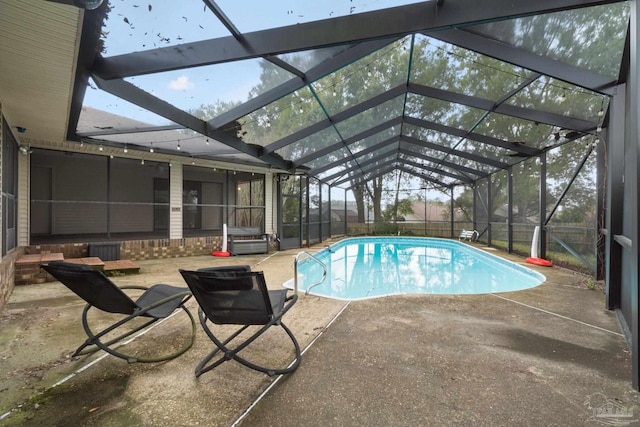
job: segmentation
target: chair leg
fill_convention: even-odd
[[[206,356],[201,361],[197,366],[195,372],[197,378],[204,373],[209,371],[218,366],[222,363],[233,358],[228,356],[230,350],[225,346],[250,326],[244,326],[238,329],[223,342],[219,341],[211,331],[207,324],[207,318],[200,309],[199,313],[201,324],[205,332],[217,347]],[[221,357],[213,362],[209,363],[213,357],[221,351],[224,353]]]
[[[110,347],[111,346],[140,331],[161,319],[159,318],[152,318],[141,325],[114,338],[107,342],[102,342],[101,337],[126,323],[137,316],[128,316],[106,329],[96,334],[94,334],[89,325],[87,317],[88,312],[91,306],[87,305],[83,312],[82,321],[85,332],[89,338],[79,347],[75,351],[72,355],[72,357],[94,353],[100,349],[114,356],[125,360],[129,363],[152,363],[170,360],[176,358],[184,353],[191,348],[195,340],[196,328],[195,320],[189,310],[182,303],[179,307],[188,315],[191,323],[191,335],[189,340],[183,347],[168,355],[157,357],[139,357],[122,353]],[[86,349],[93,345],[97,347]]]
[[[213,369],[228,360],[234,360],[251,369],[265,373],[270,376],[291,373],[300,366],[301,352],[299,344],[291,330],[278,319],[262,327],[251,336],[234,348],[230,348],[226,345],[249,327],[244,326],[236,331],[223,341],[220,341],[211,331],[206,322],[207,319],[201,316],[201,321],[203,328],[217,348],[204,357],[196,368],[195,372],[197,377]],[[281,326],[289,337],[293,344],[295,349],[295,359],[285,368],[269,368],[258,365],[249,361],[237,354],[244,349],[270,327],[275,325]],[[224,354],[214,361],[210,362],[213,357],[220,352]]]
[[[131,320],[133,316],[128,316],[100,332],[94,335],[94,333],[89,325],[88,318],[88,311],[92,306],[88,303],[83,310],[82,319],[83,328],[88,337],[86,341],[82,345],[78,347],[72,355],[74,357],[81,355],[91,354],[101,349],[119,358],[128,359],[128,357],[111,349],[110,346],[135,333],[145,328],[158,320],[157,318],[152,318],[143,324],[134,329],[114,338],[107,342],[102,342],[100,338]],[[86,348],[91,346],[96,346],[93,348]]]
[[[301,359],[301,351],[297,340],[289,328],[284,323],[280,322],[279,324],[284,330],[290,338],[295,348],[295,356],[293,361],[285,368],[274,369],[262,367],[246,360],[236,354],[233,355],[233,359],[246,366],[252,369],[265,373],[270,376],[292,373],[299,367]]]

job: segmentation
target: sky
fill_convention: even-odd
[[[105,41],[105,57],[198,41],[213,38],[230,36],[229,32],[205,6],[201,0],[183,0],[179,1],[161,0],[142,2],[127,0],[111,0],[112,11],[103,30]],[[204,105],[212,104],[219,100],[241,102],[249,100],[249,91],[261,80],[260,58],[239,62],[194,68],[125,79],[148,92],[182,109],[192,110]],[[218,0],[218,5],[240,32],[248,32],[364,12],[418,2],[416,0],[331,0],[302,2],[290,0],[258,1]],[[120,99],[104,93],[93,86],[85,95],[85,104],[95,108],[111,112],[155,125],[169,124],[167,120]]]

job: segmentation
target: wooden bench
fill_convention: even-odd
[[[267,234],[263,233],[260,228],[246,227],[228,227],[227,231],[228,245],[229,252],[233,255],[251,254],[268,253],[268,241]]]
[[[465,240],[476,241],[479,236],[479,233],[475,230],[465,230],[463,229],[460,234],[459,239],[460,240]]]

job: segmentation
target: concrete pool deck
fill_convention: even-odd
[[[195,346],[178,359],[158,364],[131,364],[102,353],[70,360],[69,355],[85,338],[80,321],[83,303],[58,282],[17,287],[0,317],[1,366],[0,397],[0,425],[57,426],[80,425],[105,426],[304,426],[414,426],[418,425],[529,426],[607,425],[614,421],[640,426],[640,395],[631,388],[631,358],[614,312],[605,309],[603,290],[589,289],[587,278],[563,269],[530,266],[546,275],[547,281],[536,288],[510,293],[460,296],[436,295],[396,296],[348,303],[304,294],[284,319],[306,349],[299,369],[289,376],[270,378],[230,361],[196,379],[192,371],[212,345],[198,324]],[[140,261],[141,274],[112,278],[119,285],[163,283],[185,285],[177,269],[232,264],[249,264],[255,270],[263,270],[270,286],[276,288],[293,276],[293,258],[298,251],[283,251],[268,255],[251,255],[228,258],[198,257]],[[174,316],[132,344],[144,349],[178,345],[190,327],[185,316]],[[290,358],[289,348],[277,345],[278,335],[257,343],[252,352],[276,363]],[[524,265],[524,258],[493,252]],[[197,307],[192,299],[187,305],[195,315]]]

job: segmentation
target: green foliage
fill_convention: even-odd
[[[125,272],[118,270],[108,270],[110,271],[105,271],[104,274],[109,277],[118,277],[125,276],[126,274]]]
[[[387,206],[383,212],[383,217],[384,221],[390,221],[394,222],[399,220],[403,220],[405,215],[413,214],[412,200],[408,199],[402,199],[396,203],[387,205]]]
[[[380,223],[376,223],[374,229],[373,234],[378,235],[396,235],[398,232],[398,228],[397,224],[388,222],[378,222]]]

